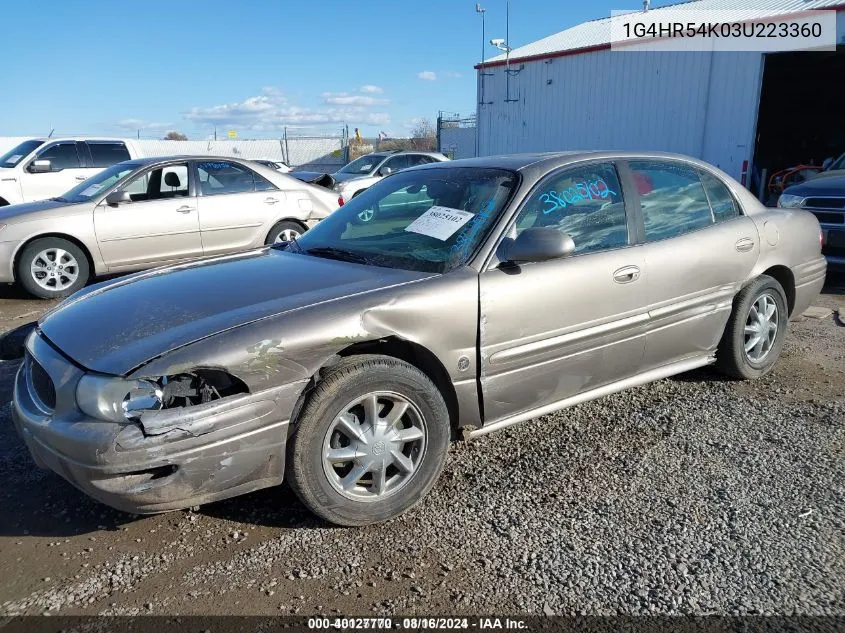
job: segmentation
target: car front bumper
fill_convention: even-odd
[[[66,359],[36,332],[27,340],[27,356],[17,373],[12,404],[13,418],[17,429],[37,464],[57,473],[86,494],[117,509],[137,514],[154,513],[199,505],[282,483],[284,469],[285,449],[290,413],[303,385],[295,383],[253,394],[239,395],[190,408],[166,410],[148,430],[141,424],[108,422],[88,417],[75,407],[75,388],[84,372]],[[51,412],[34,392],[31,365],[32,361],[38,362],[55,385],[56,403]]]
[[[824,238],[824,245],[822,252],[826,257],[829,269],[839,271],[845,271],[845,226],[823,223],[821,226]]]

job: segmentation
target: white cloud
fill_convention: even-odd
[[[345,92],[336,93],[326,92],[322,94],[325,104],[332,105],[350,105],[355,106],[370,107],[378,105],[385,105],[390,102],[386,99],[380,99],[368,96],[360,95],[351,95]]]
[[[380,86],[369,84],[361,86],[362,87],[358,90],[362,93],[371,94],[380,94],[384,92]]]
[[[432,71],[423,71],[418,73],[417,72],[417,77],[422,80],[429,81],[436,81],[437,77],[436,73]]]
[[[115,126],[122,129],[129,130],[145,130],[149,131],[168,130],[176,129],[173,123],[148,122],[143,120],[132,118],[128,118],[117,122]]]
[[[358,102],[329,102],[326,95],[337,97],[337,93],[325,93],[326,104],[339,107],[317,108],[302,107],[292,104],[278,90],[264,88],[261,95],[250,97],[240,102],[216,105],[207,107],[194,107],[184,113],[184,118],[197,124],[227,126],[244,130],[263,131],[277,130],[287,126],[302,126],[341,123],[364,125],[387,125],[390,121],[390,115],[385,112],[373,112]],[[340,93],[342,98],[347,95]]]

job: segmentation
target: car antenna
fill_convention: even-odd
[[[52,128],[49,134],[48,133],[48,138],[51,138],[55,130],[55,128]]]

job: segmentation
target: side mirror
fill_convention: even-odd
[[[393,173],[395,171],[389,166],[382,166],[378,171],[378,175],[383,176],[387,176]]]
[[[120,205],[120,204],[132,202],[132,200],[129,193],[122,190],[112,192],[106,196],[105,201],[107,205],[115,207]]]
[[[575,251],[575,243],[571,236],[551,227],[525,228],[517,238],[508,244],[504,253],[504,261],[511,263],[539,262],[567,257]]]
[[[29,171],[32,173],[46,173],[52,171],[52,165],[50,159],[39,159],[32,162],[29,167]]]
[[[834,163],[835,159],[834,157],[828,157],[823,161],[822,166],[822,170],[824,171],[828,170],[833,163]]]

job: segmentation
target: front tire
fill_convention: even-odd
[[[434,484],[443,467],[450,437],[449,415],[443,397],[429,378],[412,365],[391,357],[369,355],[345,358],[319,383],[304,405],[288,453],[288,479],[294,491],[309,509],[327,521],[343,526],[360,526],[394,518],[418,503]]]
[[[770,372],[781,353],[788,323],[788,306],[784,290],[778,281],[767,275],[762,275],[741,290],[734,300],[733,309],[717,352],[717,367],[726,374],[739,379],[756,379]]]
[[[54,237],[47,237],[34,240],[25,247],[19,256],[16,268],[16,279],[26,291],[39,298],[48,299],[65,297],[77,291],[87,283],[89,276],[89,263],[86,255],[77,245],[65,239]]]

